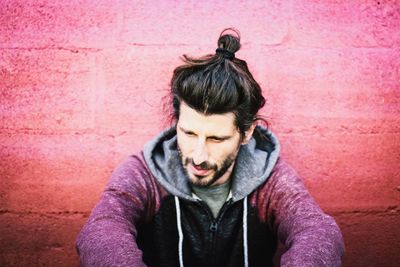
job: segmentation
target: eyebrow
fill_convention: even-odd
[[[219,136],[213,135],[211,136],[207,136],[207,138],[211,138],[219,140],[226,140],[231,138],[233,136],[228,135],[224,136]],[[188,133],[194,133],[193,131],[186,129],[181,126],[178,126],[183,132]]]

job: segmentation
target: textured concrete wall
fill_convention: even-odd
[[[14,1],[0,0],[0,7],[0,230],[0,266],[76,266],[78,261],[74,248],[74,240],[108,179],[111,171],[126,156],[140,149],[145,142],[167,125],[160,103],[167,90],[172,71],[182,54],[201,55],[214,51],[219,33],[224,27],[233,26],[242,32],[243,47],[236,56],[246,59],[256,78],[261,84],[268,101],[262,113],[270,120],[272,129],[280,137],[284,155],[301,174],[313,195],[325,210],[336,218],[343,231],[347,249],[344,266],[398,266],[400,259],[400,55],[400,3],[396,1],[211,1],[91,1],[87,0],[59,1]]]

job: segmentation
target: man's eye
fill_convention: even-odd
[[[196,135],[192,132],[185,132],[186,135],[190,136],[194,136]]]

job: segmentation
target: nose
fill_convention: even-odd
[[[193,155],[193,160],[194,164],[199,165],[204,162],[207,161],[208,157],[208,153],[205,141],[201,139],[199,139],[196,145]]]

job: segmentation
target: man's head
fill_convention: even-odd
[[[206,115],[188,106],[185,102],[181,102],[180,109],[180,117],[177,124],[177,138],[178,146],[182,162],[191,183],[200,186],[206,186],[225,183],[229,178],[241,144],[247,143],[253,132],[255,124],[247,130],[243,139],[235,124],[235,116],[232,112],[220,114],[214,114]]]
[[[179,120],[180,110],[180,103],[183,101],[189,106],[198,111],[205,114],[220,114],[231,112],[235,114],[235,124],[242,135],[248,130],[257,119],[257,113],[260,108],[264,106],[265,102],[260,86],[254,79],[247,66],[246,62],[235,57],[229,60],[229,54],[234,55],[240,48],[240,39],[239,34],[236,30],[230,29],[226,29],[221,34],[218,40],[218,50],[222,51],[199,58],[191,58],[185,55],[183,57],[185,64],[176,68],[171,81],[171,94],[173,109],[173,115],[174,119]],[[230,34],[223,34],[229,30],[235,32],[237,37]]]
[[[222,32],[218,40],[218,48],[215,54],[209,55],[199,58],[191,58],[185,55],[183,59],[185,64],[176,68],[171,81],[171,95],[173,110],[173,116],[177,123],[178,143],[183,163],[192,183],[205,186],[213,184],[216,180],[220,182],[225,180],[232,170],[240,145],[248,141],[252,135],[257,119],[257,112],[265,103],[260,87],[248,69],[246,62],[234,57],[234,53],[240,49],[240,39],[238,31],[227,29]],[[223,33],[228,30],[235,32],[237,36]]]

